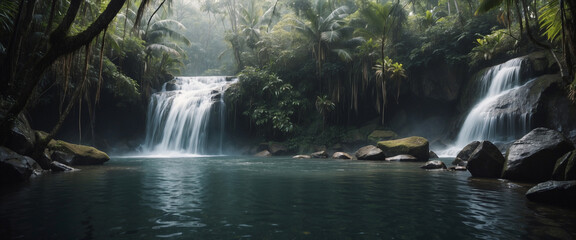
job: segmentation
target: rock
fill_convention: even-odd
[[[385,160],[386,156],[383,151],[379,148],[373,145],[369,145],[361,148],[356,151],[355,155],[358,160]]]
[[[403,155],[398,155],[391,157],[386,158],[385,160],[388,161],[398,161],[413,162],[418,161],[418,159],[412,155],[402,154]]]
[[[180,90],[181,88],[180,83],[181,85],[181,81],[176,79],[174,79],[169,81],[164,84],[166,92],[167,91],[171,91]]]
[[[78,170],[74,168],[66,165],[62,163],[55,161],[54,161],[50,163],[50,168],[52,172],[60,172],[69,171],[73,171]]]
[[[8,148],[19,154],[24,155],[31,156],[33,151],[36,140],[34,130],[30,126],[28,121],[23,114],[19,114],[17,120],[16,120],[12,129],[8,134],[9,135],[5,145]]]
[[[317,151],[319,152],[315,152],[311,154],[311,157],[316,158],[328,158],[329,156],[329,154],[325,151]]]
[[[39,175],[42,170],[40,166],[31,158],[26,156],[21,155],[5,147],[0,146],[0,184],[7,184],[26,181],[33,175]]]
[[[572,180],[576,180],[576,163],[575,165],[576,157],[576,150],[567,153],[557,160],[552,174],[552,180],[567,181]]]
[[[343,152],[335,152],[332,156],[333,159],[353,159],[353,155],[352,157],[350,154]]]
[[[456,157],[452,163],[452,165],[465,166],[467,166],[466,165],[471,153],[477,148],[480,143],[479,141],[473,141],[467,145],[458,153]]]
[[[255,154],[254,156],[259,157],[271,157],[272,155],[268,150],[265,150],[261,151]]]
[[[526,196],[529,200],[536,202],[545,203],[562,206],[569,207],[576,207],[576,181],[549,181],[541,183],[533,187],[527,191]]]
[[[448,170],[455,171],[467,171],[467,168],[464,166],[450,166],[452,167],[448,168]]]
[[[429,145],[428,140],[422,137],[413,136],[413,137],[404,138],[395,140],[383,141],[378,142],[378,147],[383,151],[386,156],[393,156],[397,155],[406,154],[411,155],[415,157],[420,161],[425,161],[429,159]]]
[[[545,128],[536,128],[520,139],[514,142],[508,150],[502,176],[502,178],[513,180],[531,182],[540,182],[550,180],[552,175],[553,170],[557,160],[566,153],[574,149],[573,144],[559,132]]]
[[[395,132],[387,130],[374,130],[369,134],[367,138],[369,143],[376,143],[380,141],[387,140],[392,140],[397,138],[398,136]]]
[[[431,151],[429,153],[429,158],[433,159],[434,158],[439,158],[439,157],[435,152]]]
[[[312,157],[309,155],[296,155],[291,158],[298,159],[309,159]]]
[[[430,160],[432,161],[428,161],[423,165],[419,168],[426,169],[447,169],[446,165],[443,162],[439,160]]]
[[[468,159],[467,168],[473,177],[498,178],[502,175],[502,169],[504,165],[505,159],[501,152],[495,145],[488,141],[482,141],[474,151],[470,155]]]
[[[268,145],[268,149],[271,154],[275,156],[285,155],[288,154],[288,149],[284,144],[276,142],[270,142]]]
[[[54,152],[51,156],[54,161],[58,161],[67,165],[75,166],[76,165],[98,165],[102,164],[110,159],[107,154],[93,147],[81,145],[73,144],[60,140],[52,140],[48,145],[48,149],[54,151]]]

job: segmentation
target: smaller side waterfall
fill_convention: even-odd
[[[521,78],[521,67],[524,60],[521,58],[516,58],[502,64],[494,66],[486,70],[481,76],[479,80],[480,86],[478,95],[480,98],[476,105],[472,108],[466,117],[455,142],[453,147],[445,151],[443,155],[448,155],[455,156],[459,150],[472,141],[480,140],[488,140],[494,142],[511,141],[524,134],[529,131],[531,115],[529,110],[525,109],[521,104],[520,99],[514,99],[519,96],[515,91],[523,82]]]
[[[482,90],[482,98],[472,109],[467,116],[461,128],[456,141],[456,145],[462,147],[471,142],[476,140],[507,141],[513,139],[518,135],[526,132],[529,127],[529,117],[527,113],[519,113],[516,111],[507,111],[501,109],[509,109],[515,107],[510,105],[504,106],[499,105],[499,99],[520,85],[520,72],[523,58],[516,58],[502,64],[494,66],[486,71],[481,78]]]
[[[222,142],[224,131],[224,123],[225,104],[222,96],[228,84],[226,77],[178,77],[164,84],[161,91],[152,95],[148,109],[146,133],[146,138],[144,146],[144,152],[150,154],[222,154]]]

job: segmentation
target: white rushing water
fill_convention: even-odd
[[[224,129],[224,121],[225,105],[223,99],[223,93],[229,83],[224,76],[215,76],[211,77],[178,77],[164,84],[162,91],[152,95],[148,109],[146,136],[143,152],[147,154],[158,155],[173,155],[190,154],[195,155],[222,154],[222,144]]]
[[[481,84],[479,96],[482,96],[466,117],[453,146],[441,153],[444,156],[454,156],[465,146],[469,143],[476,140],[481,141],[486,140],[494,142],[505,141],[510,141],[519,135],[528,132],[530,125],[530,114],[516,111],[502,111],[502,108],[518,108],[515,106],[499,106],[498,102],[501,98],[521,85],[521,78],[520,74],[523,58],[516,58],[490,68],[481,75],[480,82]]]

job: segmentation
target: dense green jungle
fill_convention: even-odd
[[[83,1],[41,0],[2,0],[0,4],[0,145],[6,145],[8,133],[20,116],[26,116],[33,129],[45,131],[44,145],[53,138],[95,146],[108,151],[135,151],[144,139],[149,97],[175,76],[239,76],[240,80],[228,88],[224,97],[227,105],[226,144],[235,145],[273,141],[286,143],[293,152],[303,151],[303,146],[309,145],[329,147],[350,136],[350,130],[370,126],[374,129],[391,130],[402,136],[418,135],[428,137],[433,143],[446,144],[453,138],[467,109],[465,88],[474,74],[484,68],[536,52],[543,52],[549,60],[545,71],[562,75],[562,88],[554,94],[574,100],[576,91],[575,67],[576,47],[576,2],[560,0],[285,0],[87,0]],[[575,108],[573,103],[555,111],[569,113]]]

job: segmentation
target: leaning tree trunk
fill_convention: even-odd
[[[82,1],[71,1],[67,12],[59,26],[50,34],[50,42],[51,46],[43,56],[20,77],[23,81],[24,85],[19,92],[19,96],[6,113],[3,119],[0,120],[0,145],[3,145],[9,132],[13,125],[17,117],[25,108],[29,101],[45,70],[49,67],[60,57],[71,53],[90,43],[98,34],[100,34],[116,16],[124,4],[125,0],[111,0],[102,14],[85,30],[74,36],[67,36],[70,28],[75,19]]]

